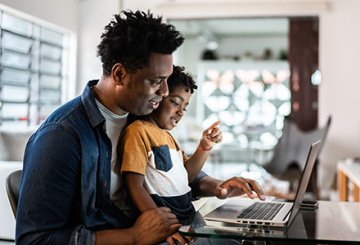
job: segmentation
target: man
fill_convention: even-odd
[[[121,188],[121,176],[114,174],[113,167],[117,158],[116,149],[120,134],[126,122],[128,113],[139,115],[149,114],[157,108],[162,98],[168,95],[167,79],[172,72],[173,66],[172,54],[182,43],[184,39],[171,25],[162,23],[161,17],[155,17],[149,13],[128,11],[116,16],[105,28],[98,50],[103,66],[103,74],[99,80],[89,82],[82,95],[65,104],[51,114],[30,139],[25,151],[23,176],[21,185],[17,215],[16,240],[17,244],[152,244],[162,241],[177,230],[179,222],[168,208],[158,208],[145,212],[134,222],[127,216],[128,198],[125,191],[115,191]],[[263,192],[256,182],[247,179],[235,178],[222,182],[202,174],[192,183],[197,195],[215,195],[222,198],[247,192],[250,196],[254,190],[261,197]],[[116,201],[123,201],[123,208],[119,209],[112,203]]]

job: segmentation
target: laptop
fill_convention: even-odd
[[[296,194],[293,202],[273,201],[263,201],[244,198],[235,198],[231,199],[204,216],[205,220],[247,225],[251,225],[273,227],[288,227],[294,219],[299,210],[305,194],[309,181],[321,144],[319,140],[311,145],[308,154],[304,170],[303,170]]]

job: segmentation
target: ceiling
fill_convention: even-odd
[[[204,19],[182,20],[169,19],[168,21],[172,24],[184,35],[188,37],[191,36],[196,36],[202,33],[206,32],[211,33],[217,37],[232,36],[257,35],[287,35],[288,31],[288,18],[242,18],[232,19]]]

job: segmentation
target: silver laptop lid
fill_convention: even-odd
[[[321,147],[321,141],[317,141],[311,145],[304,169],[301,176],[299,186],[298,186],[294,201],[293,200],[293,205],[290,211],[290,216],[287,223],[289,226],[294,219],[300,208],[300,204],[302,203],[308,184],[317,156]]]

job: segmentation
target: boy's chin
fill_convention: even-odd
[[[171,125],[167,125],[166,128],[166,130],[171,130],[175,128],[176,126]]]

